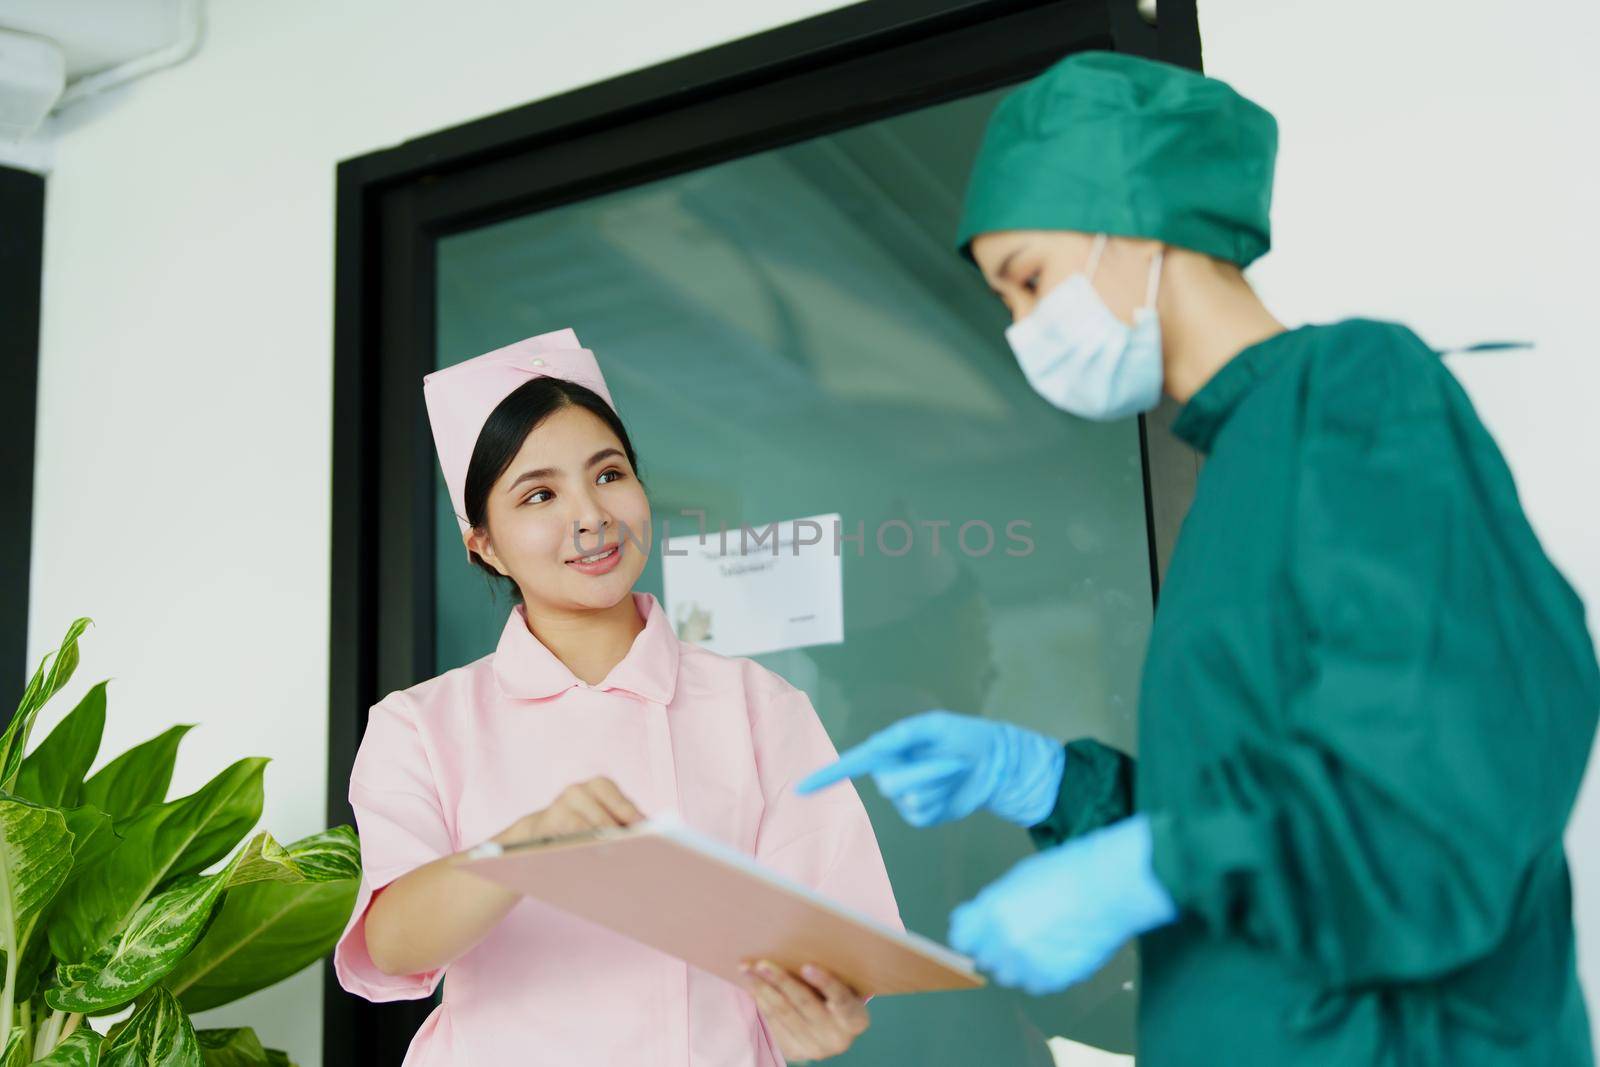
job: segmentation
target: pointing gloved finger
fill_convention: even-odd
[[[969,769],[967,761],[935,757],[906,762],[873,772],[873,782],[884,796],[893,798],[915,793],[940,794],[943,790],[929,790],[925,788],[958,776]]]
[[[843,753],[836,762],[811,774],[795,787],[798,795],[808,795],[848,778],[890,767],[901,761],[905,752],[921,744],[924,740],[925,726],[919,722],[920,717],[915,717],[894,724]]]
[[[803,796],[808,795],[847,779],[871,772],[891,763],[897,758],[896,753],[872,747],[870,741],[846,752],[834,763],[814,772],[796,785],[796,793]]]

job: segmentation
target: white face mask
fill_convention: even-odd
[[[1158,249],[1151,265],[1145,305],[1136,311],[1132,327],[1116,318],[1090,283],[1108,238],[1099,235],[1084,271],[1073,275],[1048,292],[1029,315],[1006,329],[1006,337],[1027,379],[1038,394],[1058,408],[1091,420],[1107,421],[1150,410],[1159,402],[1163,380],[1161,331],[1155,301],[1165,249]]]

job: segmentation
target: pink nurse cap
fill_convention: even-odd
[[[593,352],[580,346],[574,330],[569,328],[532,337],[426,375],[423,380],[424,395],[438,455],[451,503],[463,533],[469,528],[464,500],[465,478],[479,436],[491,413],[510,393],[537,376],[558,378],[586,386],[615,408]]]

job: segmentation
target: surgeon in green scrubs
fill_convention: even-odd
[[[1183,405],[1173,431],[1207,457],[1163,587],[1140,689],[1140,761],[1087,738],[1062,743],[1002,722],[935,710],[877,733],[802,784],[803,793],[864,773],[919,827],[987,810],[1028,829],[1040,849],[954,913],[949,937],[1001,983],[1047,994],[1088,977],[1131,937],[1142,946],[1141,1067],[1453,1067],[1591,1065],[1591,1039],[1575,965],[1569,880],[1562,839],[1600,713],[1600,677],[1581,602],[1539,547],[1500,453],[1439,356],[1404,325],[1362,319],[1285,330],[1253,292],[1241,271],[1267,250],[1276,129],[1273,117],[1220,82],[1157,62],[1094,52],[1071,57],[1007,97],[993,116],[971,178],[958,244],[1014,315],[1007,339],[1041,397],[1076,417],[1119,419],[1153,407],[1163,390]]]

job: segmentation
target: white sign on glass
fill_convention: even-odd
[[[741,656],[843,642],[841,558],[837,546],[840,515],[833,514],[723,530],[710,530],[666,539],[663,544],[664,607],[679,637],[724,655]]]

